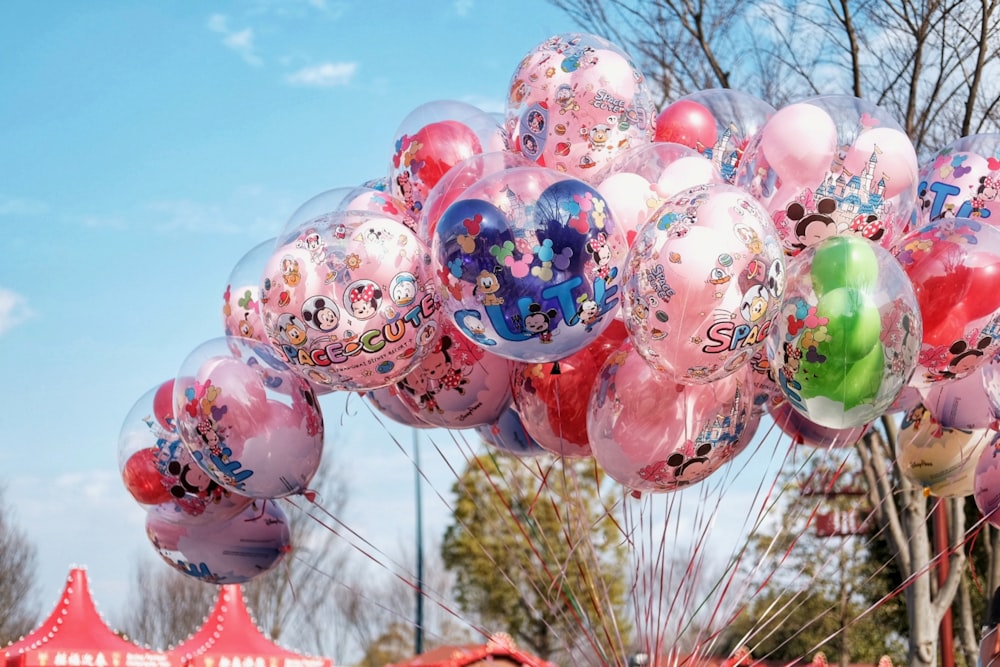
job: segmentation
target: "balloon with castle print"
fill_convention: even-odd
[[[917,156],[912,143],[897,121],[877,105],[851,96],[827,95],[813,97],[782,107],[775,112],[748,144],[734,181],[766,206],[781,236],[785,251],[792,256],[830,236],[847,235],[866,238],[890,249],[908,227],[916,208],[918,173]]]

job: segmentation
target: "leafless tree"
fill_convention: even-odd
[[[3,499],[2,489],[0,489],[0,608],[3,612],[0,616],[0,646],[5,646],[32,631],[39,620],[39,613],[37,595],[37,551],[34,545],[28,541],[27,536],[14,522],[14,518]]]

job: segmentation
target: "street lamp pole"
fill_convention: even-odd
[[[416,584],[415,617],[415,654],[420,655],[423,651],[423,628],[424,624],[423,613],[424,596],[423,585],[423,546],[421,477],[419,457],[419,430],[413,427],[413,457],[415,476],[416,538]]]

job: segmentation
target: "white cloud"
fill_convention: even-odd
[[[465,17],[469,15],[474,7],[474,0],[456,0],[453,4],[454,9],[457,15],[461,17]]]
[[[331,87],[345,85],[350,83],[357,69],[357,63],[342,62],[338,63],[328,62],[302,68],[286,76],[286,81],[291,85],[311,87]]]
[[[35,313],[28,305],[26,299],[21,295],[11,290],[0,287],[0,335],[23,323],[33,317]]]
[[[6,195],[0,194],[0,216],[12,215],[27,216],[40,215],[46,213],[49,209],[48,205],[43,202],[35,200],[11,197]]]
[[[241,30],[235,30],[230,27],[228,16],[221,14],[212,14],[206,22],[207,29],[223,35],[223,44],[228,48],[238,54],[247,63],[254,66],[259,66],[263,64],[261,57],[257,55],[254,41],[255,37],[254,29],[248,27]]]
[[[289,213],[297,208],[298,202],[281,193],[277,193],[264,186],[246,185],[236,189],[227,197],[215,202],[206,202],[187,199],[157,200],[148,203],[142,217],[153,224],[157,231],[165,233],[186,232],[204,234],[238,234],[264,239],[274,236],[280,231],[288,217]]]

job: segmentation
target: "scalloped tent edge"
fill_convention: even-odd
[[[307,656],[282,647],[265,636],[253,619],[246,605],[241,586],[237,584],[219,585],[219,592],[213,609],[199,629],[168,652],[180,667],[216,667],[220,665],[259,665],[258,659],[264,659],[266,667],[334,667],[331,658]]]
[[[512,638],[504,633],[499,633],[492,636],[486,644],[472,644],[456,646],[443,646],[432,649],[403,662],[389,664],[385,667],[463,667],[492,658],[507,658],[524,667],[558,667],[554,664],[520,650],[515,644]]]
[[[2,648],[5,667],[59,667],[63,666],[94,667],[179,667],[179,663],[167,653],[140,646],[116,634],[103,619],[92,598],[86,571],[83,567],[73,567],[70,571],[59,599],[49,616],[28,635]]]

